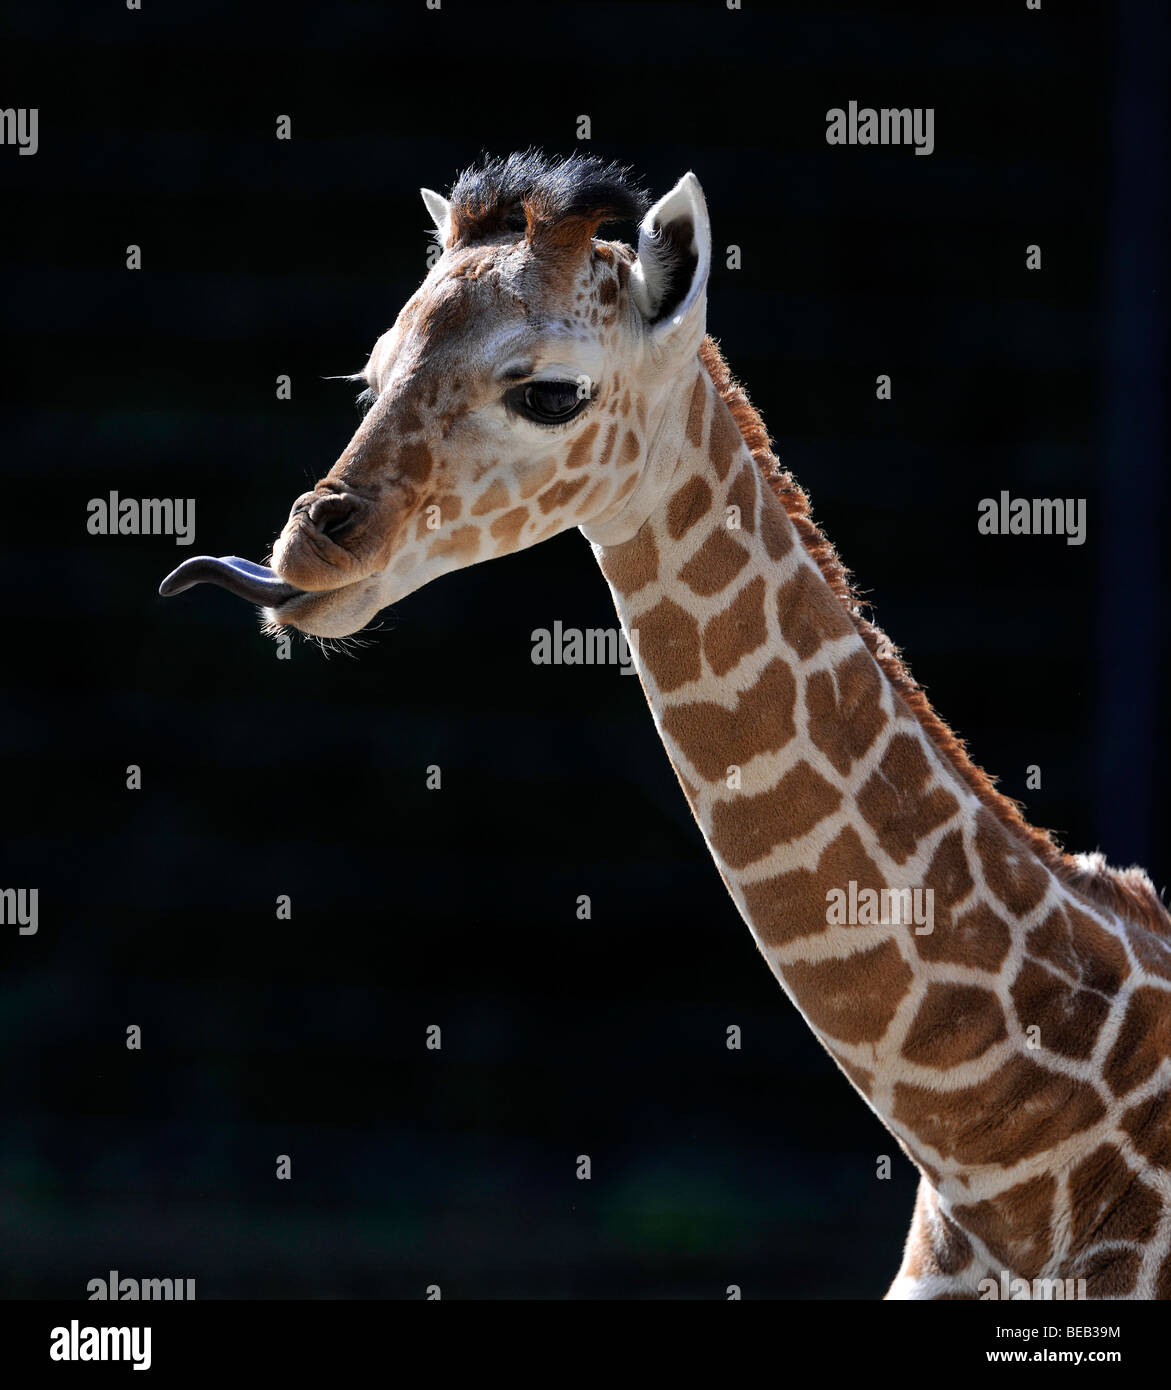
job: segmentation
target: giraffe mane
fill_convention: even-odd
[[[584,244],[603,222],[618,220],[640,220],[650,202],[627,168],[592,156],[573,154],[566,158],[549,158],[537,149],[502,157],[487,158],[461,172],[451,190],[451,228],[448,245],[462,247],[511,234],[548,237],[564,244]]]
[[[1019,803],[998,791],[992,778],[972,760],[962,739],[937,714],[887,635],[861,612],[862,602],[833,544],[812,520],[809,496],[788,471],[783,469],[771,449],[768,431],[742,385],[734,378],[713,338],[705,337],[698,355],[722,400],[728,407],[757,467],[788,514],[805,549],[852,620],[861,638],[897,693],[906,703],[937,750],[979,799],[1068,889],[1130,921],[1165,936],[1171,936],[1171,916],[1144,870],[1136,867],[1120,870],[1109,867],[1101,854],[1071,855],[1062,850],[1050,832],[1034,826],[1025,818]]]

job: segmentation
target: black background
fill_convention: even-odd
[[[915,1175],[777,989],[719,881],[657,739],[637,682],[608,669],[533,666],[533,628],[613,624],[607,590],[580,535],[443,579],[398,605],[355,658],[302,642],[281,662],[247,606],[209,587],[163,602],[157,582],[190,553],[265,555],[295,496],[328,470],[356,426],[351,373],[424,274],[428,224],[417,187],[443,187],[482,151],[583,149],[633,164],[657,197],[691,167],[706,189],[716,244],[708,321],[885,627],[977,759],[1067,844],[1169,876],[1159,805],[1169,766],[1165,723],[1166,17],[1160,4],[1030,12],[1020,3],[937,6],[493,5],[177,3],[144,0],[144,8],[9,6],[2,102],[40,108],[39,154],[0,149],[9,410],[5,413],[3,884],[40,888],[39,934],[1,928],[0,1292],[78,1298],[103,1273],[196,1279],[198,1297],[360,1296],[633,1297],[878,1297],[896,1273]],[[859,104],[935,107],[935,153],[826,146],[825,111]],[[978,501],[1000,493],[1087,499],[1088,541],[978,535]],[[196,543],[87,534],[88,499],[121,496],[196,498]],[[426,1025],[442,1025],[443,1051],[424,1050]],[[875,400],[876,374],[892,375],[893,400]],[[293,1181],[275,1180],[276,1155],[292,1156]],[[1043,270],[1025,271],[1027,244],[1042,246]],[[143,270],[124,269],[128,244],[142,246]]]

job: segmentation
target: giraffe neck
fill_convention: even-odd
[[[1112,1091],[1102,1080],[1121,1017],[1108,1003],[1128,971],[1128,953],[1110,916],[1071,891],[1021,836],[986,806],[891,682],[756,463],[705,362],[663,407],[675,417],[660,433],[672,457],[651,461],[662,486],[637,517],[586,529],[634,649],[655,723],[719,871],[775,975],[828,1050],[942,1195],[978,1214],[984,1198],[1069,1168],[1103,1123],[1118,1124]]]

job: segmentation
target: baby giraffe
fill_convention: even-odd
[[[1043,1297],[1063,1280],[1087,1297],[1171,1298],[1171,920],[1144,873],[1064,854],[975,768],[880,631],[862,616],[836,552],[811,521],[806,495],[771,455],[765,428],[705,331],[711,244],[704,194],[690,172],[642,217],[636,248],[594,236],[606,220],[640,218],[646,203],[618,169],[584,157],[554,163],[532,154],[491,161],[460,176],[448,199],[423,191],[443,252],[365,366],[367,415],[330,472],[295,502],[268,567],[237,559],[192,558],[162,584],[167,595],[208,579],[264,607],[268,627],[336,638],[359,631],[379,611],[447,572],[533,545],[576,525],[586,537],[610,586],[659,733],[718,870],[777,980],[839,1066],[920,1171],[919,1193],[893,1298]]]

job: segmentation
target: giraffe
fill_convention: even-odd
[[[769,967],[834,1061],[919,1170],[919,1188],[901,1265],[888,1299],[989,1297],[989,1282],[1077,1280],[1086,1297],[1171,1298],[1171,919],[1142,870],[1111,870],[1099,855],[1068,856],[999,792],[932,708],[885,635],[861,613],[845,569],[812,518],[806,494],[773,456],[765,427],[706,330],[711,241],[705,196],[691,173],[652,206],[621,169],[588,157],[554,161],[533,152],[485,161],[460,175],[448,197],[422,191],[442,253],[358,375],[366,383],[364,420],[330,471],[295,502],[267,566],[232,557],[189,559],[162,583],[164,595],[210,580],[263,607],[266,630],[341,638],[364,627],[379,610],[448,572],[533,545],[576,525],[592,547],[632,646],[653,720],[715,864]],[[840,902],[904,902],[931,901],[930,923],[895,911],[840,913]],[[596,236],[603,223],[639,221],[636,248]]]

